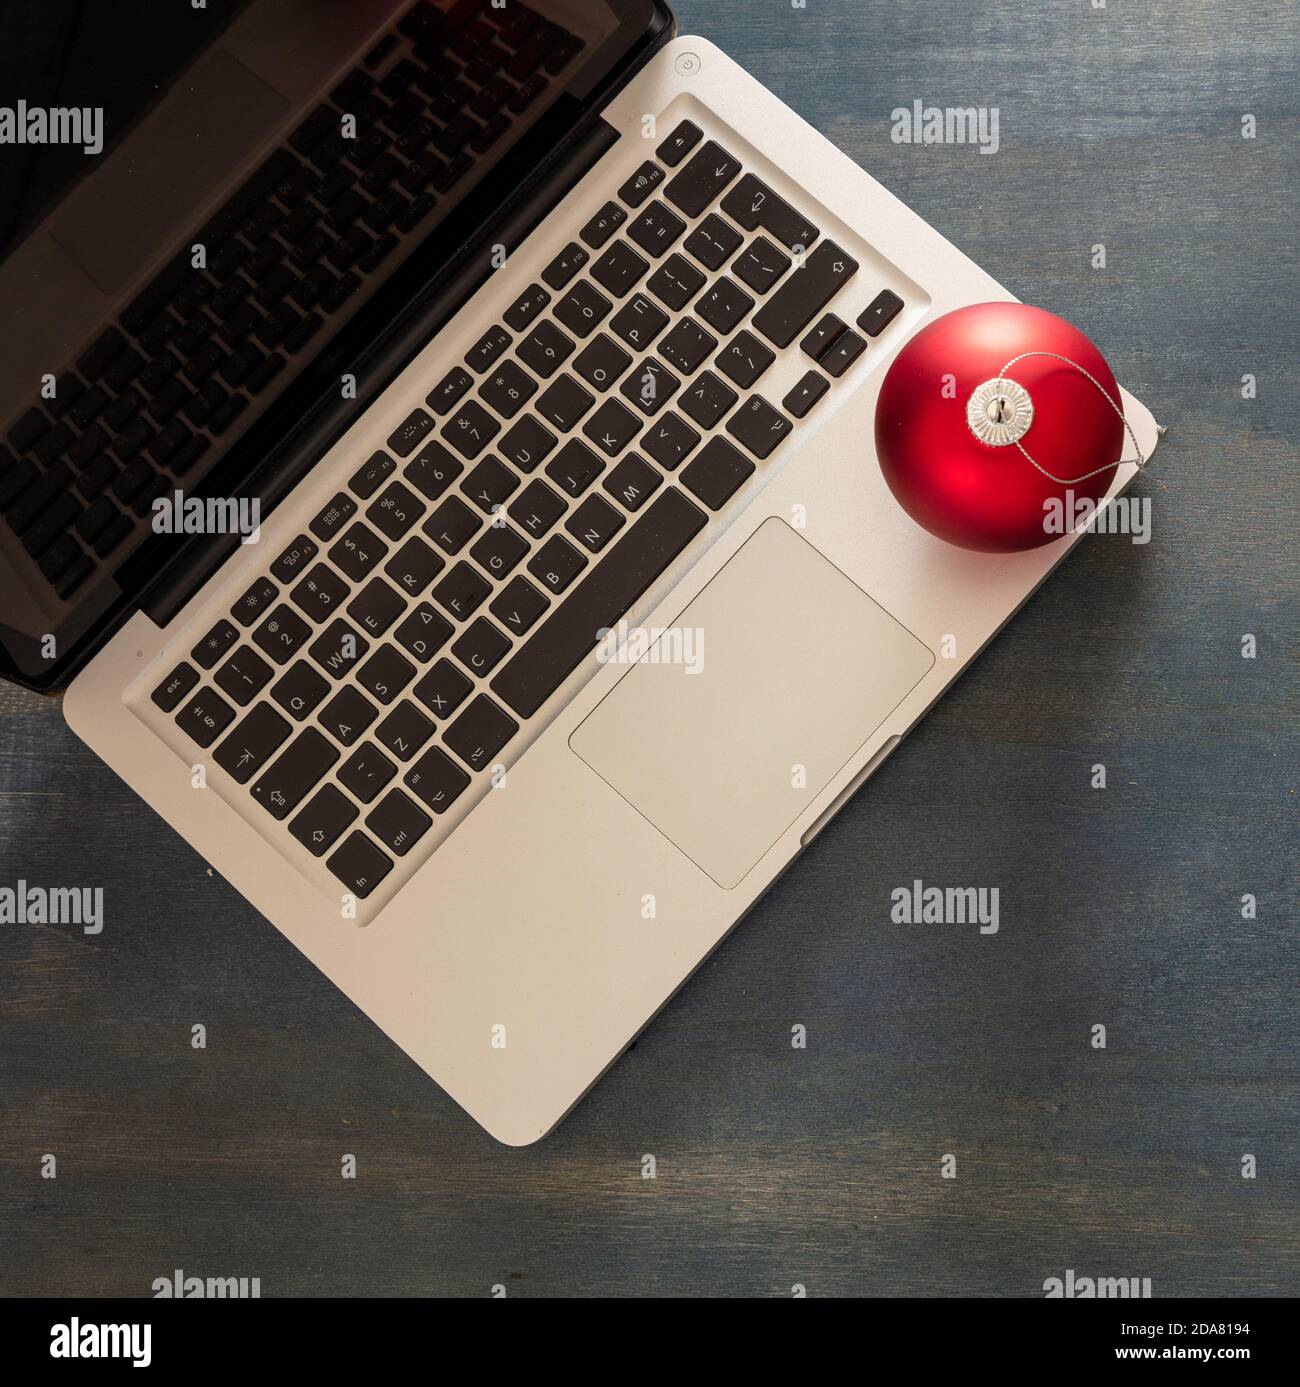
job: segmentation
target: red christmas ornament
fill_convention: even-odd
[[[1048,501],[1061,500],[1068,528],[1073,527],[1071,499],[1098,501],[1108,490],[1121,457],[1125,432],[1119,388],[1102,354],[1082,332],[1046,310],[1013,302],[992,302],[954,310],[925,327],[902,348],[887,373],[878,398],[875,425],[876,450],[884,476],[896,499],[917,523],[944,540],[975,551],[1008,552],[1040,546],[1060,536],[1045,524]]]

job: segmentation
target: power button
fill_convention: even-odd
[[[700,70],[702,64],[699,55],[694,52],[688,51],[679,54],[674,62],[675,70],[678,75],[689,77],[696,75]]]

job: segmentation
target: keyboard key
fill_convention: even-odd
[[[462,488],[466,496],[488,515],[496,513],[508,498],[519,486],[519,479],[495,457],[489,456],[480,462],[465,480]]]
[[[248,647],[240,647],[215,674],[214,681],[219,688],[241,706],[246,706],[252,699],[269,681],[273,673],[272,667]]]
[[[153,692],[151,696],[152,700],[162,711],[170,713],[198,682],[199,674],[187,663],[181,662]]]
[[[253,786],[252,795],[275,819],[283,820],[338,759],[339,754],[321,734],[312,728],[303,728],[289,746]]]
[[[505,419],[512,419],[538,389],[537,383],[512,360],[506,360],[480,387],[480,397]]]
[[[567,493],[575,497],[582,495],[604,469],[604,463],[580,440],[572,438],[546,467],[546,475]],[[543,528],[539,530],[529,524],[530,516],[523,520],[512,505],[509,513],[536,537],[545,532],[564,509],[561,503],[557,511],[552,503],[558,504],[557,499],[541,483],[535,483],[525,491],[521,501],[527,499],[534,486],[540,486],[545,494],[537,493],[533,500],[539,499],[545,508]]]
[[[379,578],[374,578],[362,589],[348,606],[347,613],[362,629],[372,636],[381,636],[405,609],[405,601],[390,585]]]
[[[498,444],[499,453],[523,473],[532,472],[554,447],[557,441],[556,437],[532,415],[527,415],[511,428]]]
[[[465,674],[446,659],[441,659],[432,668],[412,689],[412,693],[439,719],[446,719],[459,707],[472,688],[472,684]]]
[[[551,263],[543,272],[542,277],[546,284],[553,290],[558,291],[564,288],[587,262],[589,258],[587,251],[575,243],[570,243]]]
[[[717,271],[740,249],[744,239],[736,230],[716,214],[710,213],[697,227],[684,243],[684,249],[709,270]]]
[[[706,276],[678,254],[674,253],[660,266],[647,282],[646,288],[670,308],[678,312],[685,307],[706,282]]]
[[[442,418],[453,409],[473,384],[473,377],[463,367],[456,367],[451,370],[426,398],[426,403]]]
[[[489,329],[468,352],[466,359],[471,368],[481,375],[491,368],[504,351],[510,347],[512,339],[505,329],[497,325]]]
[[[764,343],[747,331],[741,331],[718,356],[715,364],[733,382],[743,388],[751,387],[775,360],[775,355]]]
[[[528,562],[527,569],[543,587],[554,595],[564,592],[586,565],[587,561],[581,553],[559,535],[553,535]]]
[[[632,357],[604,333],[599,333],[575,359],[574,370],[587,381],[601,391],[608,389],[631,364]]]
[[[474,400],[468,400],[457,414],[444,425],[442,432],[456,450],[469,460],[475,459],[499,431],[501,425]]]
[[[709,205],[733,180],[740,173],[741,163],[710,139],[673,178],[666,187],[665,196],[692,219],[699,217]]]
[[[382,450],[377,450],[349,481],[349,489],[361,499],[369,499],[395,468],[396,462]]]
[[[393,646],[381,644],[357,672],[357,682],[382,704],[387,706],[414,676],[418,670]]]
[[[681,383],[677,377],[653,357],[646,357],[624,381],[620,388],[620,393],[635,404],[646,416],[654,417],[668,402]]]
[[[202,669],[209,670],[239,641],[239,631],[234,625],[225,619],[220,619],[203,639],[191,650],[191,657]]]
[[[311,713],[329,691],[329,684],[324,678],[303,661],[299,659],[270,690],[272,699],[296,721],[301,721]]]
[[[473,770],[479,770],[491,764],[493,759],[518,729],[518,724],[504,712],[486,695],[480,694],[444,733],[444,740],[447,746]]]
[[[434,724],[409,700],[403,700],[384,720],[375,731],[375,738],[401,761],[408,761],[435,732]]]
[[[560,376],[539,398],[535,406],[539,414],[562,432],[567,432],[574,427],[594,404],[594,397],[573,378],[566,373]]]
[[[754,300],[726,276],[722,276],[714,284],[695,304],[695,312],[711,326],[723,334],[730,333],[754,306]]]
[[[320,723],[334,737],[345,746],[351,746],[374,720],[378,711],[358,690],[350,686],[344,686],[320,713]]]
[[[506,323],[515,333],[523,333],[536,319],[551,301],[551,295],[539,285],[534,284],[529,286],[503,315]]]
[[[675,128],[661,143],[656,150],[656,159],[671,168],[677,165],[702,137],[702,130],[690,120],[683,120]]]
[[[619,189],[618,196],[632,208],[639,208],[665,176],[663,170],[650,160],[646,160]]]
[[[504,524],[492,524],[470,549],[471,556],[494,580],[504,577],[517,565],[528,550],[528,543],[509,526]]]
[[[512,580],[490,605],[489,611],[516,637],[526,633],[549,606],[547,599],[523,576],[519,575]]]
[[[413,609],[395,631],[395,638],[401,646],[422,663],[427,662],[453,633],[453,626],[428,604],[423,602]]]
[[[324,564],[316,564],[290,593],[290,599],[316,623],[324,622],[347,596],[349,591],[347,585]]]
[[[592,267],[592,278],[616,298],[624,298],[649,269],[648,262],[621,239],[612,245]],[[584,331],[567,316],[565,311],[572,299],[585,290],[590,294],[590,286],[583,282],[575,287],[570,296],[557,305],[556,318],[583,337],[590,331],[590,326]],[[603,318],[611,306],[601,299],[604,306],[598,317]]]
[[[463,471],[463,464],[448,451],[440,442],[432,441],[415,456],[404,470],[403,475],[421,494],[431,501],[437,500]]]
[[[648,589],[706,524],[706,515],[673,487],[662,492],[575,588],[492,679],[491,688],[519,717],[532,717],[584,657],[595,648],[599,631],[613,626]]]
[[[289,825],[289,832],[316,857],[320,857],[330,848],[340,835],[355,819],[359,812],[356,806],[332,784],[327,784],[318,791]]]
[[[389,437],[387,441],[388,448],[402,458],[408,457],[434,427],[434,420],[424,409],[415,409]]]
[[[462,634],[452,647],[452,653],[475,677],[484,678],[500,661],[510,648],[510,641],[489,621],[481,617],[475,620]]]
[[[752,174],[746,174],[726,195],[721,205],[722,210],[746,231],[765,230],[790,250],[801,246],[805,251],[817,241],[820,233],[816,227]]]
[[[692,319],[688,317],[678,322],[668,334],[660,341],[658,350],[667,362],[687,375],[692,375],[718,346],[718,340]]]
[[[486,598],[491,590],[490,584],[468,564],[461,561],[433,588],[432,598],[457,620],[466,620]]]
[[[642,294],[638,293],[628,300],[611,321],[610,326],[614,332],[636,348],[646,348],[669,322],[668,316]]]
[[[792,260],[763,236],[758,236],[732,265],[732,274],[760,294],[766,294],[790,267]]]
[[[432,824],[432,820],[416,806],[408,796],[397,790],[392,790],[366,818],[365,825],[383,845],[399,856],[404,856]]]
[[[681,483],[714,511],[718,510],[756,469],[754,465],[725,439],[715,438],[709,441],[699,455],[681,472]]]
[[[470,777],[437,746],[428,750],[405,776],[404,783],[436,814],[442,814],[470,783]]]
[[[612,506],[597,494],[593,494],[584,501],[566,522],[565,528],[589,550],[594,553],[599,553],[625,524],[625,518]]]
[[[586,280],[581,280],[556,305],[555,316],[558,321],[581,339],[586,338],[609,313],[613,305]]]
[[[893,319],[904,306],[904,301],[891,291],[883,290],[857,319],[857,326],[861,328],[871,337],[877,336]]]
[[[235,728],[216,750],[213,759],[240,784],[246,784],[280,747],[290,734],[292,726],[268,704],[259,703]]]
[[[601,249],[627,218],[627,213],[615,202],[607,202],[590,220],[580,233],[581,239],[593,249]]]
[[[353,832],[327,862],[327,867],[357,898],[366,899],[391,869],[392,861],[360,832]]]
[[[272,577],[279,583],[289,584],[319,552],[316,543],[305,535],[300,535],[283,551],[271,568]]]
[[[339,493],[317,516],[311,523],[310,528],[313,534],[323,541],[328,541],[357,510],[357,502],[345,493]]]
[[[207,747],[229,726],[236,716],[234,709],[213,690],[203,687],[187,699],[176,719],[177,725],[201,747]]]
[[[232,609],[232,614],[237,622],[247,629],[278,596],[278,587],[268,578],[260,578],[255,581],[238,601]]]
[[[583,433],[611,457],[617,457],[636,435],[640,428],[640,421],[617,399],[609,397],[583,427]]]
[[[418,537],[411,537],[384,566],[384,573],[396,583],[400,589],[412,596],[424,591],[445,566],[445,561]]]
[[[362,581],[387,553],[387,547],[365,524],[357,522],[330,548],[328,556],[335,566],[354,582]]]
[[[820,359],[846,328],[846,324],[836,314],[826,313],[807,334],[800,343],[800,349],[815,361]]]
[[[435,510],[423,527],[423,531],[447,553],[453,555],[459,552],[480,528],[482,519],[456,496],[449,496]]]
[[[641,441],[641,448],[667,471],[674,470],[700,441],[700,435],[674,413],[669,411],[645,433]]]
[[[365,515],[379,531],[392,541],[403,537],[410,528],[424,514],[424,505],[411,491],[400,482],[393,482],[385,490],[381,496],[369,506]]]
[[[628,238],[656,259],[666,253],[685,231],[687,225],[659,201],[655,200],[648,205],[632,223],[628,230]]]
[[[793,426],[759,395],[752,395],[741,408],[727,420],[726,429],[760,459],[766,459],[791,430]]]
[[[548,320],[542,320],[530,335],[522,340],[517,348],[520,359],[543,379],[549,379],[573,351],[575,343]]]
[[[282,603],[275,607],[267,619],[253,634],[253,642],[277,663],[283,666],[311,635],[310,627],[286,605]]]
[[[679,408],[705,429],[712,429],[738,401],[739,396],[711,372],[705,371],[696,380],[692,381],[679,400]]]
[[[819,363],[824,371],[835,379],[841,377],[848,368],[865,351],[867,344],[866,340],[850,329],[843,332],[821,359]]]
[[[370,803],[397,772],[397,766],[373,744],[366,743],[354,751],[339,769],[337,778],[342,785],[364,803]]]
[[[369,642],[341,619],[336,619],[310,648],[309,654],[326,672],[337,679],[347,674],[369,649]]]
[[[662,483],[662,475],[636,454],[632,453],[624,457],[602,483],[605,489],[614,496],[630,511],[636,512]]]
[[[769,300],[759,309],[754,318],[754,327],[778,347],[787,347],[858,269],[857,263],[831,241],[820,244],[808,257],[804,266],[786,279]]]
[[[539,479],[529,484],[516,500],[508,507],[508,515],[535,539],[545,534],[566,509],[564,501]],[[590,452],[574,439],[575,445],[586,453]]]
[[[796,419],[802,419],[825,393],[829,387],[829,382],[817,372],[809,370],[783,400],[783,409]]]

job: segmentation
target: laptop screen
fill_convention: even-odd
[[[451,274],[490,238],[491,227],[640,62],[670,22],[655,0],[197,0],[137,0],[128,8],[82,0],[0,5],[0,563],[0,676],[55,688],[160,577],[184,569],[205,526],[249,522],[250,507],[210,503],[255,493],[258,470],[291,447],[327,399],[336,412],[349,360],[361,360],[402,306]]]

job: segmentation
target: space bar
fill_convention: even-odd
[[[531,717],[596,644],[603,629],[612,628],[705,525],[707,516],[673,487],[662,493],[529,639],[491,682],[492,689],[519,717]]]

